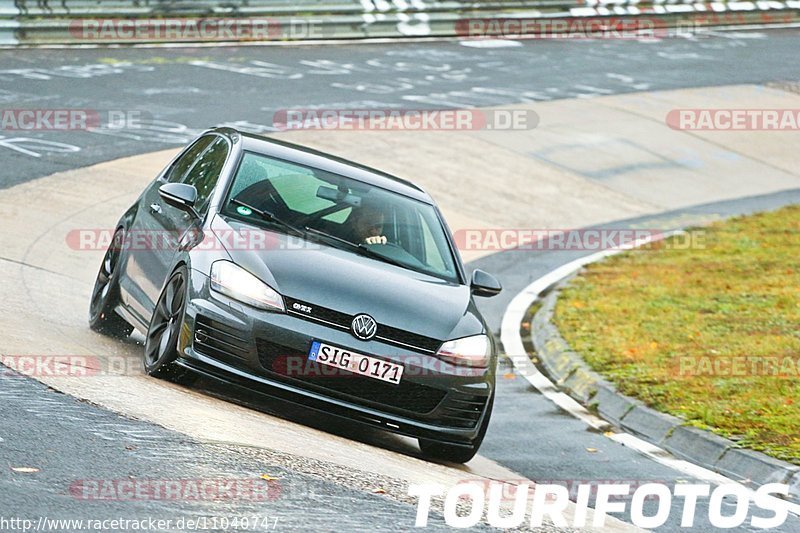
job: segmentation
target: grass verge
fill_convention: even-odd
[[[694,246],[685,247],[686,237],[677,237],[591,265],[565,288],[557,303],[554,320],[567,342],[597,371],[614,383],[623,394],[638,398],[655,409],[682,417],[691,425],[713,431],[746,447],[800,465],[800,269],[800,206],[790,206],[780,210],[716,223],[695,233]]]

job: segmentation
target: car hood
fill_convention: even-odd
[[[264,246],[234,246],[224,244],[233,261],[260,278],[284,296],[351,315],[362,313],[370,314],[378,323],[440,340],[444,340],[481,333],[485,329],[472,300],[469,287],[403,268],[345,250],[273,231],[257,229],[264,234]],[[212,223],[212,230],[219,236],[233,231],[238,233],[253,232],[253,227],[233,220],[227,221],[218,215]],[[224,243],[230,243],[231,239],[219,239]]]

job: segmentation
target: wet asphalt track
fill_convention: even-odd
[[[4,132],[0,140],[1,188],[56,172],[133,154],[179,146],[206,127],[225,122],[269,132],[274,111],[288,107],[444,107],[483,106],[628,92],[740,83],[761,83],[798,77],[800,35],[793,31],[774,31],[765,39],[727,35],[692,41],[680,39],[651,43],[629,42],[526,42],[521,47],[490,49],[466,48],[456,43],[384,45],[343,45],[320,47],[78,50],[25,50],[0,52],[0,100],[3,108],[76,108],[137,112],[146,129],[97,132]],[[63,488],[90,471],[93,478],[154,477],[251,477],[266,469],[279,472],[287,486],[313,487],[309,494],[334,496],[348,516],[293,512],[309,505],[301,498],[282,501],[279,523],[293,528],[321,526],[327,519],[338,528],[356,524],[385,525],[394,517],[410,526],[414,508],[283,470],[275,462],[241,457],[239,450],[216,450],[144,423],[125,419],[59,395],[25,379],[4,377],[2,385],[0,456],[39,461],[46,456],[49,476],[43,484],[7,470],[0,475],[2,509],[17,508],[17,515],[39,516],[44,506],[60,518],[119,514],[143,516],[156,511],[168,519],[170,514],[219,515],[203,505],[132,504],[85,501],[69,495]],[[533,480],[585,482],[608,480],[679,482],[685,478],[586,429],[583,424],[560,411],[520,379],[500,379],[495,415],[481,453]],[[508,289],[500,298],[485,301],[484,310],[496,330],[503,309],[515,292],[551,269],[576,257],[576,253],[509,253],[481,259],[475,264],[498,274]],[[798,200],[798,195],[783,194],[696,208],[694,213],[737,213]],[[86,430],[99,424],[118,428],[104,441]],[[223,511],[227,516],[252,510],[246,505]],[[800,523],[793,519],[782,531],[800,531]],[[679,530],[674,515],[664,531]],[[139,447],[139,438],[152,439]]]
[[[114,520],[171,521],[165,531],[190,531],[187,521],[194,520],[201,530],[315,531],[358,530],[368,523],[371,530],[392,531],[412,527],[417,509],[410,503],[401,503],[380,494],[361,491],[324,479],[325,471],[316,475],[302,474],[286,465],[284,458],[257,449],[232,445],[209,445],[152,424],[125,418],[79,401],[22,376],[0,371],[0,458],[0,517],[31,519],[36,526],[44,518],[42,530],[63,531],[79,530],[77,523],[64,521]],[[432,530],[445,530],[442,517],[432,516],[429,524]],[[41,473],[30,474],[11,469],[37,467]],[[384,486],[379,480],[373,480],[375,490]],[[14,526],[0,526],[3,532]],[[107,531],[122,530],[108,526]]]
[[[33,178],[128,155],[183,145],[199,131],[221,123],[237,123],[255,130],[270,131],[275,111],[290,107],[403,108],[478,107],[645,91],[796,79],[800,70],[800,33],[796,30],[777,30],[769,32],[729,33],[692,40],[677,38],[653,42],[623,41],[524,41],[522,46],[490,49],[469,48],[454,42],[273,47],[46,50],[0,50],[0,106],[5,109],[30,108],[71,108],[97,110],[104,118],[109,110],[137,114],[141,129],[88,132],[4,132],[0,144],[0,188]]]

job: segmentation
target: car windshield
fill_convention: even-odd
[[[452,250],[437,212],[433,206],[385,189],[321,170],[246,151],[222,208],[223,215],[253,224],[263,224],[285,231],[289,230],[287,225],[308,230],[308,235],[329,245],[455,282],[458,278]]]

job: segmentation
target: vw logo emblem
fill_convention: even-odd
[[[351,326],[352,333],[358,338],[362,340],[369,340],[373,338],[377,331],[377,324],[373,318],[366,314],[361,314],[354,317]]]

